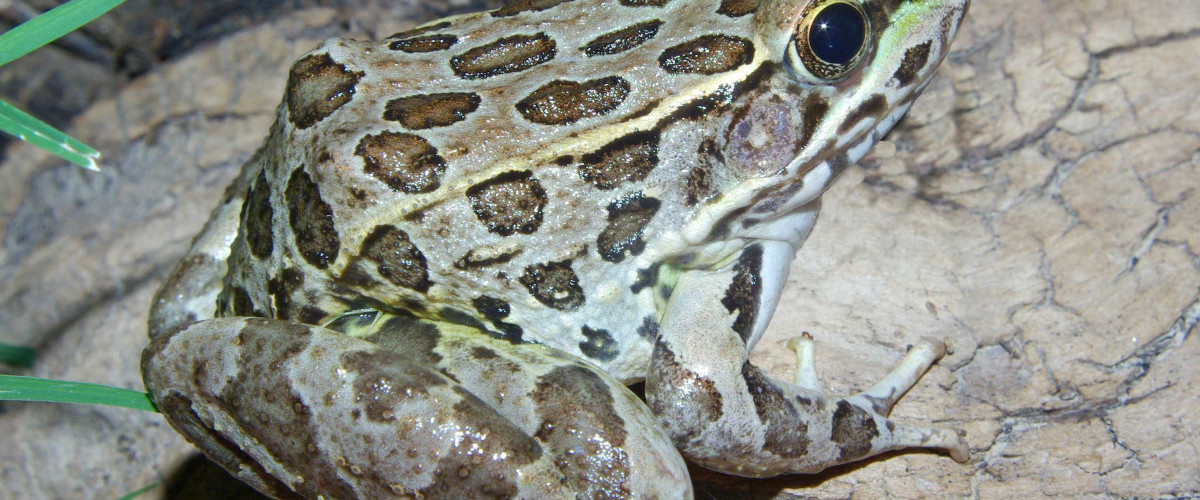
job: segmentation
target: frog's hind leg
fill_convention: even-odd
[[[845,399],[858,407],[870,407],[875,414],[885,417],[889,415],[893,407],[910,388],[914,386],[933,364],[946,354],[946,344],[940,340],[925,338],[910,347],[906,355],[889,373],[870,388]],[[946,450],[955,461],[964,462],[969,459],[969,453],[957,432],[943,428],[926,428],[905,426],[888,420],[891,433],[893,449],[916,448],[932,448]],[[796,385],[804,389],[824,393],[817,378],[814,363],[814,341],[808,332],[787,341],[787,347],[796,353],[797,362]]]
[[[196,323],[153,340],[143,359],[147,387],[172,425],[222,466],[260,490],[277,497],[380,498],[691,498],[691,488],[684,462],[648,410],[631,392],[596,367],[542,345],[509,343],[468,327],[423,321],[407,316],[356,312],[330,322],[329,328],[259,318],[222,318]]]
[[[775,380],[748,362],[750,349],[761,335],[783,283],[794,249],[781,241],[761,240],[750,243],[735,260],[719,268],[682,271],[667,302],[647,376],[646,395],[651,408],[686,457],[706,467],[736,475],[762,477],[793,473],[810,473],[891,450],[912,447],[943,449],[958,461],[967,459],[967,444],[954,431],[905,427],[886,418],[891,406],[944,352],[944,346],[929,342],[920,342],[897,368],[877,385],[855,396],[837,397],[826,394],[817,382],[811,338],[796,341],[798,372],[794,383]]]

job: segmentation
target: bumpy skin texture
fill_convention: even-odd
[[[144,365],[145,383],[172,424],[227,469],[275,497],[679,498],[692,494],[680,452],[707,467],[749,477],[808,472],[902,447],[942,448],[965,460],[965,443],[951,431],[900,427],[885,419],[892,405],[945,350],[939,342],[919,342],[894,373],[863,394],[842,398],[825,395],[810,375],[790,384],[772,379],[746,362],[777,304],[790,262],[815,222],[821,192],[902,117],[945,55],[968,1],[847,0],[534,0],[495,11],[442,20],[377,42],[330,40],[294,64],[275,126],[155,301]],[[835,3],[862,14],[865,34],[858,56],[835,64],[815,57],[807,42]],[[621,385],[645,378],[648,407]],[[798,343],[802,372],[811,372],[811,342]]]

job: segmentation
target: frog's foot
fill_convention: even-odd
[[[258,318],[220,318],[196,323],[156,337],[142,358],[146,387],[170,424],[229,472],[274,498],[343,498],[691,498],[691,488],[684,462],[649,412],[630,391],[597,368],[540,345],[512,344],[469,329],[380,314],[364,316],[351,330],[371,340],[358,339],[327,328]]]
[[[931,365],[946,354],[948,348],[944,342],[931,338],[924,338],[909,348],[904,358],[883,378],[870,388],[845,399],[860,407],[869,407],[875,415],[881,418],[889,415],[893,407],[906,392],[917,383]],[[900,425],[888,420],[893,438],[893,449],[914,448],[925,448],[942,449],[958,462],[966,462],[969,458],[969,448],[958,433],[949,429],[912,427]],[[785,345],[796,354],[797,369],[794,383],[800,388],[820,393],[824,392],[817,378],[814,359],[814,341],[810,334],[805,332],[800,336],[789,339]]]
[[[664,312],[646,381],[647,402],[684,456],[710,469],[751,477],[814,472],[888,451],[914,447],[946,450],[955,460],[966,461],[969,451],[962,437],[950,430],[903,426],[886,418],[893,405],[946,350],[938,341],[919,341],[892,372],[867,391],[846,398],[829,395],[821,388],[816,376],[812,338],[803,336],[792,343],[799,364],[794,383],[775,380],[748,362],[750,348],[761,335],[783,282],[793,249],[781,243],[765,241],[748,246],[739,258],[722,268],[693,270],[680,274]]]

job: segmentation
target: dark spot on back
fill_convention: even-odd
[[[337,109],[351,100],[355,92],[355,86],[363,76],[364,72],[353,72],[348,70],[345,65],[333,61],[329,54],[307,55],[294,63],[290,71],[286,89],[286,101],[289,121],[299,129],[305,129],[324,119]]]
[[[410,241],[408,234],[392,225],[379,225],[364,239],[359,256],[367,262],[373,263],[378,274],[395,285],[426,293],[430,286],[427,261],[422,252]]]
[[[270,185],[266,182],[265,169],[260,171],[259,175],[251,187],[244,202],[242,218],[245,222],[245,229],[246,241],[253,256],[259,259],[264,259],[270,256],[273,250],[273,209],[270,203]]]
[[[471,270],[506,263],[521,253],[521,247],[515,247],[506,249],[480,248],[471,249],[459,259],[455,261],[453,265],[456,269],[465,270]]]
[[[644,179],[658,164],[659,133],[655,131],[632,132],[608,144],[596,151],[583,156],[579,169],[581,178],[602,190],[612,189],[626,182],[635,182]]]
[[[642,338],[649,340],[656,340],[659,332],[659,324],[653,315],[648,315],[643,318],[643,322],[642,325],[638,327],[637,332]]]
[[[646,245],[642,238],[644,230],[661,205],[658,199],[645,197],[639,192],[610,204],[607,208],[608,214],[608,223],[597,239],[597,250],[604,260],[615,263],[623,261],[627,253],[639,255]]]
[[[676,74],[687,73],[709,75],[728,71],[749,63],[754,57],[753,43],[746,39],[724,35],[706,35],[666,49],[659,57],[659,66],[669,73]]]
[[[740,17],[755,12],[757,9],[761,0],[722,0],[717,13],[731,17]]]
[[[427,36],[417,37],[393,41],[388,44],[389,49],[410,53],[426,53],[439,51],[448,49],[458,42],[457,36],[452,35],[431,35]]]
[[[585,339],[578,344],[581,352],[590,358],[600,361],[609,361],[615,358],[619,353],[616,342],[611,333],[603,329],[594,329],[584,325],[581,332]]]
[[[651,20],[634,25],[599,36],[586,44],[581,50],[590,57],[615,54],[627,51],[642,44],[656,36],[657,32],[663,21],[657,20]]]
[[[526,287],[531,295],[540,302],[548,307],[560,310],[569,311],[574,310],[584,303],[584,293],[579,283],[578,277],[572,269],[570,260],[527,266],[524,273],[519,279],[520,283]]]
[[[661,7],[667,4],[670,0],[619,0],[621,5],[632,7]]]
[[[409,96],[391,100],[387,103],[383,116],[385,120],[397,121],[406,128],[414,130],[448,126],[463,120],[471,113],[476,111],[482,99],[476,93],[435,93]]]
[[[355,149],[355,154],[364,160],[364,172],[373,176],[395,190],[410,194],[431,192],[439,186],[441,177],[446,169],[446,162],[438,153],[437,149],[424,139],[413,134],[384,131],[376,135],[367,135],[362,138]]]
[[[564,80],[556,80],[548,83],[537,89],[514,105],[522,116],[531,122],[546,125],[565,125],[587,118],[605,115],[614,110],[626,99],[630,92],[630,84],[622,78],[617,76],[608,77],[579,82]]]
[[[318,187],[301,166],[295,170],[289,180],[285,193],[289,208],[289,222],[294,234],[296,248],[304,259],[315,267],[324,269],[337,258],[340,248],[340,238],[334,226],[332,207],[321,198]]]
[[[508,171],[470,187],[466,192],[472,207],[479,220],[485,224],[490,232],[505,236],[509,236],[515,233],[530,234],[536,231],[542,222],[543,208],[547,202],[547,196],[539,181],[533,177],[531,171]]]
[[[467,51],[451,59],[450,64],[455,74],[464,79],[479,79],[488,78],[498,75],[522,71],[551,60],[556,54],[556,44],[545,32],[534,35],[515,35],[502,38],[490,43]]]

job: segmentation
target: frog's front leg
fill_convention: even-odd
[[[686,457],[708,468],[747,477],[764,477],[793,473],[809,473],[892,450],[913,447],[944,449],[958,461],[966,461],[969,452],[962,438],[952,430],[907,427],[886,419],[892,406],[945,351],[943,343],[924,341],[916,345],[894,371],[871,389],[850,397],[834,397],[824,394],[816,381],[810,339],[803,339],[796,347],[799,363],[796,385],[772,379],[748,362],[749,350],[761,334],[785,279],[794,251],[790,243],[763,240],[748,245],[733,263],[716,270],[684,271],[675,286],[665,311],[646,384],[646,395],[651,407]]]
[[[371,313],[341,317],[327,328],[259,318],[220,318],[196,323],[155,338],[142,359],[146,386],[171,424],[224,468],[261,491],[278,498],[477,498],[691,498],[691,488],[684,462],[646,407],[626,388],[595,367],[541,345],[509,343],[465,327],[424,322],[410,317]]]

